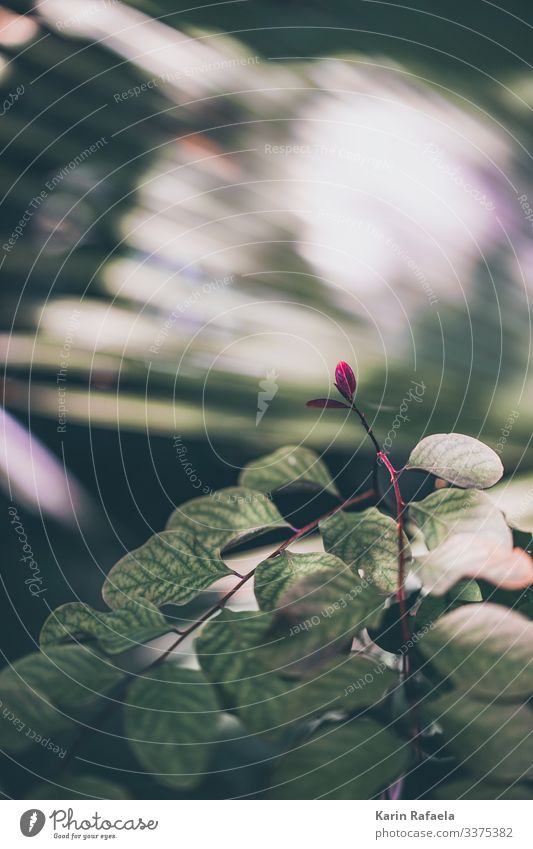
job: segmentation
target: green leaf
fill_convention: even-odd
[[[48,737],[63,749],[67,735],[69,740],[75,726],[64,714],[50,703],[49,697],[32,685],[23,682],[8,674],[4,669],[0,675],[0,747],[3,751],[14,752],[23,752],[31,749],[35,744],[35,735],[39,734],[42,739]]]
[[[210,620],[203,629],[195,644],[198,658],[206,677],[221,691],[224,707],[236,711],[243,722],[254,733],[276,731],[277,713],[275,700],[288,689],[276,673],[258,662],[258,656],[274,617],[268,613],[249,611],[236,612],[224,610],[221,614]]]
[[[282,680],[277,673],[276,669],[261,663],[260,654],[274,617],[268,613],[249,611],[236,612],[226,610],[210,621],[203,629],[196,642],[196,649],[199,661],[207,677],[222,694],[222,702],[227,709],[235,711],[248,730],[255,734],[265,733],[276,736],[284,731],[280,728],[279,701],[291,686]]]
[[[280,760],[279,764],[272,777],[271,797],[281,799],[369,799],[387,787],[405,771],[409,762],[408,745],[393,732],[369,718],[357,718],[339,726],[323,727]]]
[[[224,608],[221,613],[208,621],[194,643],[199,661],[206,675],[212,683],[225,685],[229,682],[239,680],[248,668],[255,666],[254,654],[264,643],[266,636],[274,621],[273,615],[269,613],[250,611],[232,611]]]
[[[290,484],[304,489],[325,490],[335,495],[340,495],[325,465],[316,452],[302,446],[287,446],[246,465],[239,477],[239,483],[266,492],[272,492]]]
[[[475,489],[465,490],[446,488],[434,492],[423,500],[409,504],[409,515],[422,531],[426,545],[430,549],[437,547],[453,534],[464,533],[495,536],[510,546],[512,542],[512,536],[502,512],[495,507],[490,497],[485,493]]]
[[[51,645],[88,636],[94,638],[102,650],[109,654],[116,654],[135,647],[172,630],[165,618],[152,603],[143,599],[130,601],[116,612],[104,613],[96,610],[85,604],[76,602],[65,604],[53,611],[43,625],[40,636],[40,645],[45,648]]]
[[[319,575],[324,574],[324,581],[330,579],[332,573],[347,572],[346,567],[340,560],[332,555],[316,552],[300,554],[294,554],[289,551],[285,551],[281,554],[267,559],[259,564],[255,571],[254,586],[256,598],[262,610],[276,610],[284,606],[284,599],[289,589],[300,582],[307,575]]]
[[[500,458],[493,450],[478,440],[464,434],[451,433],[447,434],[436,434],[423,438],[412,451],[406,468],[424,470],[462,488],[470,488],[483,489],[494,485],[502,477],[503,467]]]
[[[290,693],[294,684],[283,679],[278,673],[276,662],[277,652],[272,659],[268,652],[263,653],[262,648],[270,643],[266,633],[275,618],[269,613],[245,611],[237,613],[226,611],[209,622],[195,643],[200,663],[210,681],[221,691],[224,707],[235,711],[246,728],[253,734],[275,739],[282,737],[286,733],[292,718],[288,713]]]
[[[369,626],[376,626],[381,620],[384,608],[382,599],[373,586],[344,567],[342,571],[336,566],[326,571],[318,570],[303,576],[301,580],[291,586],[280,600],[283,610],[283,615],[291,621],[301,622],[302,617],[312,617],[317,616],[332,620],[336,618],[346,623],[346,627],[353,632]]]
[[[33,787],[25,798],[30,799],[74,799],[81,800],[94,798],[106,800],[119,799],[131,799],[130,794],[121,786],[99,775],[80,774],[65,772],[59,775],[55,783],[51,781],[41,783]]]
[[[483,601],[483,598],[479,584],[474,580],[461,580],[453,586],[446,595],[446,602],[445,606],[449,612],[456,606],[466,603],[475,603]]]
[[[216,738],[217,721],[220,716],[214,691],[201,672],[184,668],[170,662],[149,671],[145,677],[138,678],[128,689],[125,711],[125,731],[134,754],[145,770],[161,783],[172,788],[183,790],[196,786],[202,779],[207,769],[212,745]]]
[[[267,732],[281,735],[287,732],[294,722],[307,721],[315,715],[333,710],[348,711],[380,702],[386,693],[396,685],[398,676],[377,658],[353,656],[338,659],[317,669],[311,678],[294,682],[283,678],[283,669],[272,669],[269,664],[270,655],[262,650],[271,643],[270,628],[273,618],[271,614],[248,612],[234,612],[226,610],[207,624],[196,642],[196,648],[200,663],[210,681],[222,690],[225,707],[236,710],[242,722],[254,733]]]
[[[153,536],[141,547],[127,554],[113,566],[104,583],[103,598],[112,609],[124,607],[129,601],[145,599],[158,606],[168,603],[184,604],[192,600],[203,590],[230,571],[220,557],[218,552],[185,529],[162,532]]]
[[[37,736],[41,738],[50,737],[55,745],[64,746],[65,735],[70,736],[75,728],[71,714],[96,708],[104,696],[124,679],[123,671],[115,667],[104,657],[84,646],[55,646],[45,652],[36,652],[20,659],[0,672],[0,745],[10,751],[22,751],[33,747]]]
[[[33,688],[47,695],[50,701],[61,707],[76,707],[91,704],[123,680],[125,673],[110,660],[87,646],[77,645],[51,647],[45,651],[33,653],[18,660],[11,666],[4,669],[0,675],[0,687],[5,681]]]
[[[352,655],[345,658],[341,658],[318,668],[311,678],[300,680],[294,685],[281,709],[281,715],[286,719],[302,720],[333,710],[340,710],[346,713],[379,704],[388,693],[398,686],[398,675],[376,657]]]
[[[527,705],[498,703],[488,704],[466,696],[459,691],[454,691],[428,704],[427,708],[433,719],[444,730],[447,750],[456,756],[467,771],[490,781],[500,781],[512,779],[525,780],[533,776],[533,762],[531,756],[531,741],[533,733],[533,713]]]
[[[382,513],[375,506],[358,513],[347,513],[339,511],[319,524],[326,551],[339,557],[352,568],[355,574],[359,574],[384,592],[391,593],[396,590],[398,578],[398,529],[395,521]],[[404,534],[402,539],[406,565],[411,561],[411,553],[408,541]]]
[[[217,491],[213,495],[191,500],[178,507],[171,515],[167,524],[167,529],[176,529],[185,528],[204,540],[208,540],[214,551],[220,551],[230,544],[241,543],[276,528],[289,527],[272,501],[265,493],[242,487],[232,487]]]
[[[488,603],[463,606],[441,617],[433,628],[425,634],[418,644],[419,648],[441,674],[448,676],[454,684],[479,697],[485,696],[497,699],[516,699],[527,698],[533,691],[533,656],[531,650],[533,643],[533,623],[522,615],[502,606]]]
[[[370,624],[376,624],[380,621],[383,610],[383,602],[375,588],[368,582],[356,575],[338,558],[333,555],[321,552],[300,554],[285,551],[280,555],[263,561],[255,570],[255,594],[261,609],[280,611],[286,619],[297,624],[306,619],[330,622],[328,630],[339,635],[343,628],[354,634]]]
[[[131,599],[148,600],[158,607],[167,603],[186,604],[218,579],[230,573],[221,556],[221,551],[229,545],[243,542],[268,531],[286,525],[274,504],[262,493],[242,488],[229,488],[208,496],[187,502],[173,513],[169,521],[170,529],[154,535],[141,547],[125,555],[110,571],[103,588],[104,601],[113,609],[124,607]]]
[[[464,578],[480,578],[501,588],[511,590],[522,589],[533,583],[533,561],[527,553],[519,548],[512,548],[495,537],[461,533],[450,537],[427,554],[418,557],[415,566],[416,572],[426,590],[435,595],[442,595],[447,592],[459,581]]]
[[[351,628],[347,626],[340,613],[335,612],[330,615],[326,616],[307,618],[292,624],[281,616],[275,616],[275,624],[269,636],[269,641],[262,646],[260,652],[260,662],[263,668],[275,671],[284,678],[301,679],[312,675],[325,664],[348,656],[353,640],[353,634]]]

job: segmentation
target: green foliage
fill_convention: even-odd
[[[278,798],[373,798],[408,773],[419,758],[440,776],[433,791],[422,785],[419,791],[442,799],[453,793],[466,798],[529,798],[532,773],[527,741],[533,727],[529,702],[533,690],[532,623],[526,614],[533,571],[530,555],[515,547],[504,514],[479,490],[501,475],[490,449],[465,436],[447,435],[425,438],[412,453],[410,463],[470,489],[441,489],[419,502],[403,506],[406,534],[382,501],[350,513],[343,504],[305,529],[319,531],[314,552],[294,550],[298,532],[241,579],[224,563],[225,550],[288,524],[267,492],[295,485],[335,493],[329,474],[319,458],[305,448],[282,449],[245,468],[239,486],[185,503],[171,515],[167,528],[121,559],[110,571],[102,592],[111,610],[101,612],[79,602],[63,605],[51,614],[41,631],[41,649],[0,673],[0,742],[6,751],[27,755],[34,741],[14,728],[16,721],[70,747],[113,706],[121,715],[124,745],[151,782],[169,794],[204,793],[210,776],[225,775],[219,761],[234,735],[233,750],[247,751],[250,763],[264,763],[263,794]],[[122,670],[119,654],[174,629],[159,608],[168,602],[184,605],[222,577],[253,586],[254,600],[247,610],[231,610],[232,592],[210,610],[192,616],[187,634],[174,633],[174,648]],[[70,768],[32,791],[45,799],[59,796],[123,798],[129,789]],[[409,590],[405,617],[397,598],[400,544]],[[407,653],[416,670],[416,681],[401,676],[401,657]],[[419,723],[415,748],[412,737],[413,720]]]
[[[122,607],[132,599],[145,599],[158,606],[168,603],[184,604],[192,600],[204,589],[229,572],[221,556],[222,550],[233,544],[249,540],[277,527],[286,525],[276,508],[262,493],[242,488],[230,488],[198,500],[198,515],[194,511],[194,501],[187,503],[173,513],[169,521],[170,529],[154,535],[141,547],[127,554],[113,567],[106,580],[103,590],[104,600],[114,609]]]
[[[344,565],[334,556],[320,553],[294,554],[289,551],[285,551],[279,555],[268,559],[259,564],[255,573],[255,594],[261,609],[273,611],[287,607],[290,599],[293,603],[304,603],[303,592],[300,588],[307,578],[313,577],[317,586],[327,586],[328,581],[346,572]],[[313,602],[306,599],[308,605]]]
[[[325,490],[334,495],[338,495],[338,490],[331,477],[326,467],[316,452],[300,446],[287,446],[279,449],[270,454],[250,463],[245,467],[240,476],[240,484],[266,492],[272,492],[288,486],[295,488],[313,490]]]
[[[423,653],[430,656],[436,669],[451,680],[456,686],[461,687],[470,695],[500,700],[527,699],[533,691],[533,658],[530,653],[533,642],[533,623],[519,614],[498,605],[487,603],[463,606],[443,616],[426,636],[420,646]]]
[[[274,772],[272,794],[274,798],[293,799],[323,798],[328,799],[367,799],[384,789],[405,771],[409,763],[408,745],[392,731],[369,718],[351,719],[347,724],[323,727],[281,759],[278,769]]]
[[[255,667],[257,651],[267,640],[266,635],[273,625],[274,617],[268,613],[258,613],[254,611],[245,611],[237,612],[226,609],[208,622],[197,639],[195,648],[200,663],[204,672],[211,682],[225,689],[231,689],[231,684],[237,684],[245,678],[247,672]]]
[[[339,512],[331,516],[319,525],[327,552],[335,554],[352,567],[355,574],[360,574],[368,581],[387,593],[392,593],[397,589],[398,553],[398,530],[395,520],[372,507],[357,514],[350,514]],[[402,532],[405,561],[409,562],[411,558],[410,546],[406,537]]]
[[[130,601],[117,611],[112,613],[104,613],[95,610],[88,605],[76,602],[63,605],[50,614],[41,631],[40,643],[43,648],[69,640],[77,640],[87,637],[94,638],[102,650],[108,654],[120,653],[168,632],[171,628],[166,619],[152,603],[144,599]]]
[[[288,526],[273,503],[263,492],[245,487],[231,487],[219,491],[213,495],[191,500],[177,508],[171,515],[167,524],[168,530],[185,528],[207,540],[220,551],[232,544],[242,543],[275,528]]]
[[[124,673],[104,656],[86,647],[74,646],[54,647],[25,656],[0,672],[0,697],[1,703],[0,744],[5,750],[18,752],[33,748],[36,738],[53,738],[58,745],[63,745],[65,740],[70,738],[74,729],[74,717],[91,715],[101,704],[104,699],[124,678]]]
[[[533,728],[533,712],[527,705],[484,702],[460,693],[453,692],[433,701],[429,707],[430,716],[443,728],[446,750],[454,756],[466,770],[480,777],[495,781],[522,780],[533,777],[533,765],[531,759],[531,735]]]
[[[267,634],[273,623],[273,616],[268,613],[257,613],[252,611],[240,612],[224,610],[220,615],[210,621],[203,630],[195,645],[198,658],[205,675],[219,692],[223,707],[236,713],[253,733],[275,731],[279,724],[279,714],[278,699],[282,698],[287,688],[276,672],[271,669],[268,663],[261,662],[261,647],[269,642]]]
[[[310,621],[313,627],[321,627],[323,638],[333,639],[344,634],[354,634],[370,625],[376,626],[382,617],[383,603],[373,586],[353,573],[341,560],[333,555],[321,553],[295,554],[286,551],[280,555],[265,561],[258,566],[255,573],[255,590],[257,601],[262,609],[278,611],[294,625],[295,630],[305,622]]]
[[[124,606],[133,599],[145,599],[158,606],[168,603],[183,604],[192,600],[204,589],[230,572],[211,543],[185,530],[171,530],[155,534],[142,546],[126,555],[115,565],[107,577],[103,589],[103,598],[111,608],[116,609]]]
[[[196,649],[204,674],[221,692],[223,703],[226,708],[235,711],[246,727],[255,733],[266,732],[281,738],[288,735],[295,723],[304,722],[333,710],[349,713],[360,708],[377,705],[397,684],[397,677],[392,670],[384,666],[378,667],[369,657],[341,656],[333,662],[321,664],[317,673],[294,679],[285,675],[283,669],[271,669],[270,652],[263,650],[272,642],[276,643],[273,615],[268,613],[236,612],[225,610],[205,627],[196,642]]]
[[[179,789],[185,789],[198,783],[207,768],[209,757],[209,749],[215,738],[217,722],[217,703],[213,689],[200,672],[183,668],[175,663],[168,663],[134,681],[127,691],[125,711],[125,730],[132,748],[140,764],[163,784]]]
[[[92,704],[119,683],[125,675],[110,659],[88,647],[72,645],[55,647],[25,656],[0,673],[0,683],[2,690],[7,683],[24,682],[30,692],[45,693],[52,704],[64,709],[73,708]]]
[[[496,536],[504,543],[512,543],[512,535],[502,512],[495,507],[488,494],[474,489],[468,490],[445,488],[434,492],[423,500],[410,505],[410,516],[423,533],[425,542],[429,549],[434,549],[452,535],[461,533],[480,534],[488,534]]]

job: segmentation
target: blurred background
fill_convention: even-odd
[[[369,474],[371,449],[341,416],[303,408],[306,399],[331,393],[334,364],[342,357],[357,370],[359,402],[400,464],[423,433],[456,430],[484,439],[501,454],[508,475],[524,481],[532,470],[529,294],[533,283],[532,8],[528,0],[507,0],[504,8],[486,0],[414,0],[409,5],[379,0],[262,0],[230,0],[203,7],[168,0],[47,0],[4,3],[0,8],[1,349],[3,364],[0,451],[4,560],[1,629],[4,661],[30,651],[49,609],[77,597],[99,606],[102,577],[120,556],[163,526],[172,508],[189,497],[235,483],[239,469],[254,456],[291,442],[323,451],[344,492],[351,492]],[[10,506],[15,505],[42,579],[42,594],[28,593],[19,537],[11,527]],[[403,402],[408,408],[400,428],[393,424]]]

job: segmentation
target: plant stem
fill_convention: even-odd
[[[364,413],[357,408],[352,401],[351,408],[358,416],[376,451],[375,466],[376,470],[378,462],[382,462],[388,470],[395,497],[396,511],[396,518],[398,533],[398,569],[397,598],[400,609],[400,616],[403,639],[407,644],[410,640],[411,636],[407,614],[405,594],[405,559],[403,517],[405,506],[402,498],[398,480],[398,472],[392,465],[386,453],[382,450]],[[402,666],[405,677],[409,676],[409,657],[407,649],[402,658]]]
[[[387,455],[380,447],[364,414],[352,403],[352,409],[358,416],[362,423],[376,450],[374,473],[374,481],[377,482],[377,465],[380,461],[388,470],[395,497],[396,516],[398,547],[398,566],[396,595],[400,612],[400,623],[405,650],[402,654],[402,674],[405,684],[405,690],[412,722],[411,736],[416,750],[417,760],[421,760],[421,755],[418,740],[420,731],[420,727],[417,710],[410,697],[409,682],[411,671],[410,655],[411,631],[408,619],[405,591],[405,556],[404,533],[404,511],[406,506],[402,498],[398,481],[399,471],[394,468]]]
[[[365,414],[356,407],[352,402],[351,408],[358,416],[366,432],[372,441],[376,451],[377,456],[381,451],[380,446],[376,439],[372,429],[367,420]]]
[[[398,571],[397,598],[400,610],[400,620],[403,640],[406,645],[406,650],[402,656],[402,670],[406,678],[410,675],[410,659],[407,647],[411,638],[411,634],[407,614],[405,594],[405,558],[403,516],[405,505],[402,498],[398,482],[398,472],[392,465],[384,452],[380,451],[377,456],[387,469],[389,473],[394,492],[396,505],[396,517],[398,537]]]

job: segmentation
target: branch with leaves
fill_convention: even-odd
[[[531,797],[532,770],[526,742],[532,730],[533,669],[531,663],[533,561],[514,538],[509,522],[484,490],[497,482],[504,473],[498,455],[483,443],[461,433],[426,436],[413,450],[401,474],[416,468],[446,483],[418,502],[405,503],[396,470],[356,401],[356,377],[346,363],[338,364],[335,381],[344,401],[325,398],[308,402],[310,406],[356,413],[375,449],[374,488],[343,498],[320,457],[305,447],[285,447],[244,467],[238,485],[186,503],[174,510],[165,529],[122,558],[109,572],[103,588],[105,613],[80,602],[67,603],[51,613],[40,634],[41,649],[0,672],[0,743],[9,756],[24,763],[33,753],[36,735],[70,754],[45,775],[49,782],[29,789],[30,798],[85,796],[123,797],[131,793],[127,781],[117,782],[111,753],[104,778],[94,765],[88,772],[79,753],[96,732],[132,754],[150,786],[169,794],[224,794],[239,752],[239,770],[255,775],[252,794],[263,798],[371,798],[401,792],[403,798]],[[239,575],[226,560],[232,548],[252,545],[274,529],[288,537],[246,575]],[[285,493],[330,497],[333,507],[296,530],[283,510]],[[234,577],[233,587],[199,615],[187,613],[219,579]],[[134,664],[140,646],[175,631],[175,640],[147,665]],[[391,516],[379,491],[377,468],[386,467],[396,503]],[[254,602],[246,609],[231,609],[241,587],[253,583]],[[294,544],[316,531],[316,550],[300,552]],[[120,713],[122,733],[106,722]],[[168,607],[184,610],[178,627]],[[232,751],[226,767],[223,754]]]

